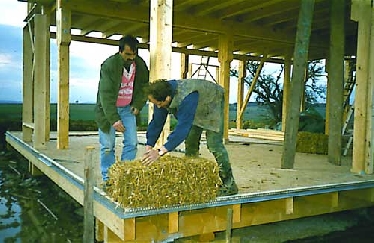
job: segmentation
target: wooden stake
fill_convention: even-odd
[[[227,220],[226,237],[226,243],[230,243],[231,241],[231,235],[232,225],[233,211],[230,207],[227,212]]]
[[[94,221],[93,198],[95,180],[94,175],[95,174],[92,161],[92,153],[95,147],[91,146],[87,146],[85,153],[84,176],[84,200],[83,204],[84,208],[84,226],[83,243],[89,243],[94,242],[94,228],[95,230]]]

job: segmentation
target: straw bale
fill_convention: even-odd
[[[183,158],[165,155],[149,166],[145,166],[138,160],[131,162],[117,162],[111,166],[108,173],[109,177],[107,190],[107,194],[111,197],[123,207],[146,208],[158,208],[167,206],[184,205],[208,202],[215,199],[219,187],[222,183],[219,176],[219,167],[216,162],[201,158],[191,158],[185,157]]]
[[[298,132],[297,136],[296,151],[299,152],[318,154],[324,154],[324,155],[328,154],[328,135],[319,133],[314,133],[302,131],[303,132]]]

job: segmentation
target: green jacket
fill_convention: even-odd
[[[95,108],[95,116],[98,127],[104,132],[109,132],[110,128],[116,121],[120,120],[120,117],[117,111],[116,103],[119,90],[122,80],[124,61],[118,52],[117,53],[107,58],[102,64],[100,72],[100,78],[97,95],[97,100]],[[147,96],[142,89],[149,84],[149,71],[147,66],[142,57],[136,56],[135,60],[136,66],[133,95],[130,105],[136,108],[140,111],[144,106],[147,100]]]
[[[199,94],[199,98],[194,119],[193,121],[193,125],[200,127],[204,129],[213,131],[218,132],[222,129],[222,123],[224,112],[224,108],[223,104],[224,100],[224,89],[219,85],[207,80],[197,79],[182,79],[177,81],[178,85],[176,94],[175,94],[169,107],[169,112],[173,113],[173,114],[177,112],[177,109],[186,96],[193,92],[197,91]]]

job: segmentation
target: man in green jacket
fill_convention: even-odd
[[[229,161],[228,153],[223,143],[224,99],[224,89],[220,86],[208,80],[196,79],[183,79],[181,80],[161,80],[151,83],[146,90],[149,101],[154,104],[154,111],[152,119],[148,126],[146,137],[146,151],[142,159],[144,165],[150,165],[166,153],[173,150],[184,141],[185,143],[185,155],[194,157],[199,155],[199,148],[202,131],[206,131],[206,139],[208,148],[215,158],[220,168],[219,175],[223,183],[218,192],[218,196],[226,196],[236,194],[238,189],[232,173],[231,165]],[[168,137],[166,142],[157,150],[154,147],[163,129],[168,114],[172,113],[177,120],[177,124],[175,128]]]
[[[109,57],[102,63],[100,73],[100,78],[97,95],[97,100],[95,108],[96,121],[99,129],[100,157],[102,178],[105,183],[108,178],[107,172],[109,168],[115,161],[115,133],[120,131],[123,135],[123,147],[121,157],[121,161],[127,161],[135,159],[137,151],[137,132],[136,117],[147,101],[147,97],[143,90],[144,87],[148,85],[149,79],[149,71],[147,65],[141,57],[137,56],[138,46],[138,42],[136,38],[130,35],[122,37],[119,41],[119,52]]]

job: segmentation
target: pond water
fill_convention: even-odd
[[[28,172],[28,162],[19,154],[13,151],[0,151],[0,242],[8,243],[19,242],[37,243],[42,242],[52,243],[57,242],[82,242],[83,236],[83,208],[46,176],[31,177]],[[254,226],[244,229],[237,229],[232,232],[233,242],[262,242],[266,243],[281,242],[356,242],[364,243],[374,242],[374,208],[362,210],[333,214],[306,219],[294,220],[260,226]],[[225,236],[224,231],[216,234],[216,242],[224,242]],[[315,231],[311,233],[311,229],[315,229],[321,227],[326,230]],[[184,242],[179,239],[175,242]],[[315,235],[318,231],[320,236]]]

